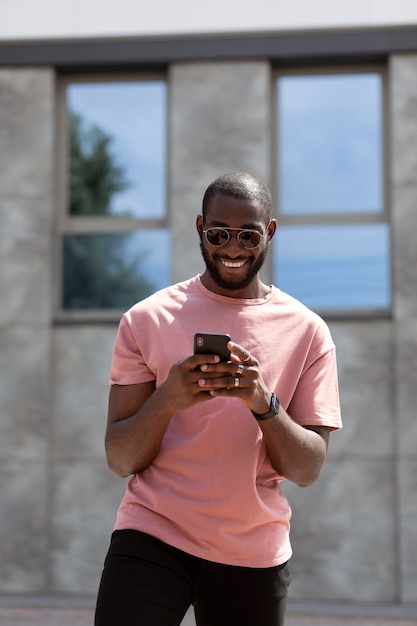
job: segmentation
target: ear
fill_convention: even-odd
[[[269,241],[271,241],[276,231],[277,227],[277,223],[276,219],[272,219],[269,224],[268,227],[267,231],[268,233],[268,237]]]
[[[196,225],[197,231],[201,239],[203,236],[203,217],[202,215],[198,215],[196,219]]]

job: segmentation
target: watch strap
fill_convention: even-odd
[[[272,393],[271,396],[270,407],[268,412],[263,414],[259,414],[251,410],[253,415],[257,421],[264,421],[270,419],[275,416],[279,414],[280,403],[275,393]]]

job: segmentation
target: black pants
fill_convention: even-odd
[[[287,592],[290,579],[288,563],[270,568],[253,568],[224,565],[197,558],[170,546],[146,534],[132,530],[114,531],[104,567],[96,607],[95,626],[179,626],[190,605],[193,603],[197,626],[283,626]]]

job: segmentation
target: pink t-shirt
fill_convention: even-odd
[[[251,413],[238,398],[215,398],[175,413],[165,434],[159,454],[148,468],[130,478],[118,512],[115,529],[136,529],[150,534],[173,546],[201,558],[226,564],[253,567],[269,567],[286,562],[292,556],[289,536],[291,509],[280,488],[281,478],[273,468],[267,455],[261,429]],[[258,359],[264,380],[294,420],[303,425],[324,425],[334,430],[341,427],[334,343],[327,327],[321,318],[297,301],[275,287],[262,299],[236,299],[218,295],[206,289],[198,277],[160,291],[132,307],[122,318],[116,340],[109,384],[124,385],[155,381],[157,387],[167,378],[171,365],[192,354],[194,332],[225,332]]]

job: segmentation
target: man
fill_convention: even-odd
[[[199,626],[282,626],[290,574],[287,566],[291,555],[289,536],[290,507],[278,484],[285,478],[305,487],[316,481],[325,460],[330,431],[341,427],[334,345],[325,322],[299,302],[260,279],[259,274],[276,229],[270,192],[258,177],[234,171],[215,180],[206,191],[196,224],[206,268],[202,275],[160,291],[132,307],[121,319],[112,361],[106,449],[109,466],[118,476],[131,476],[120,506],[98,596],[95,626],[178,625],[192,603]],[[194,333],[201,331],[230,334],[231,361],[221,362],[215,354],[192,354]]]

